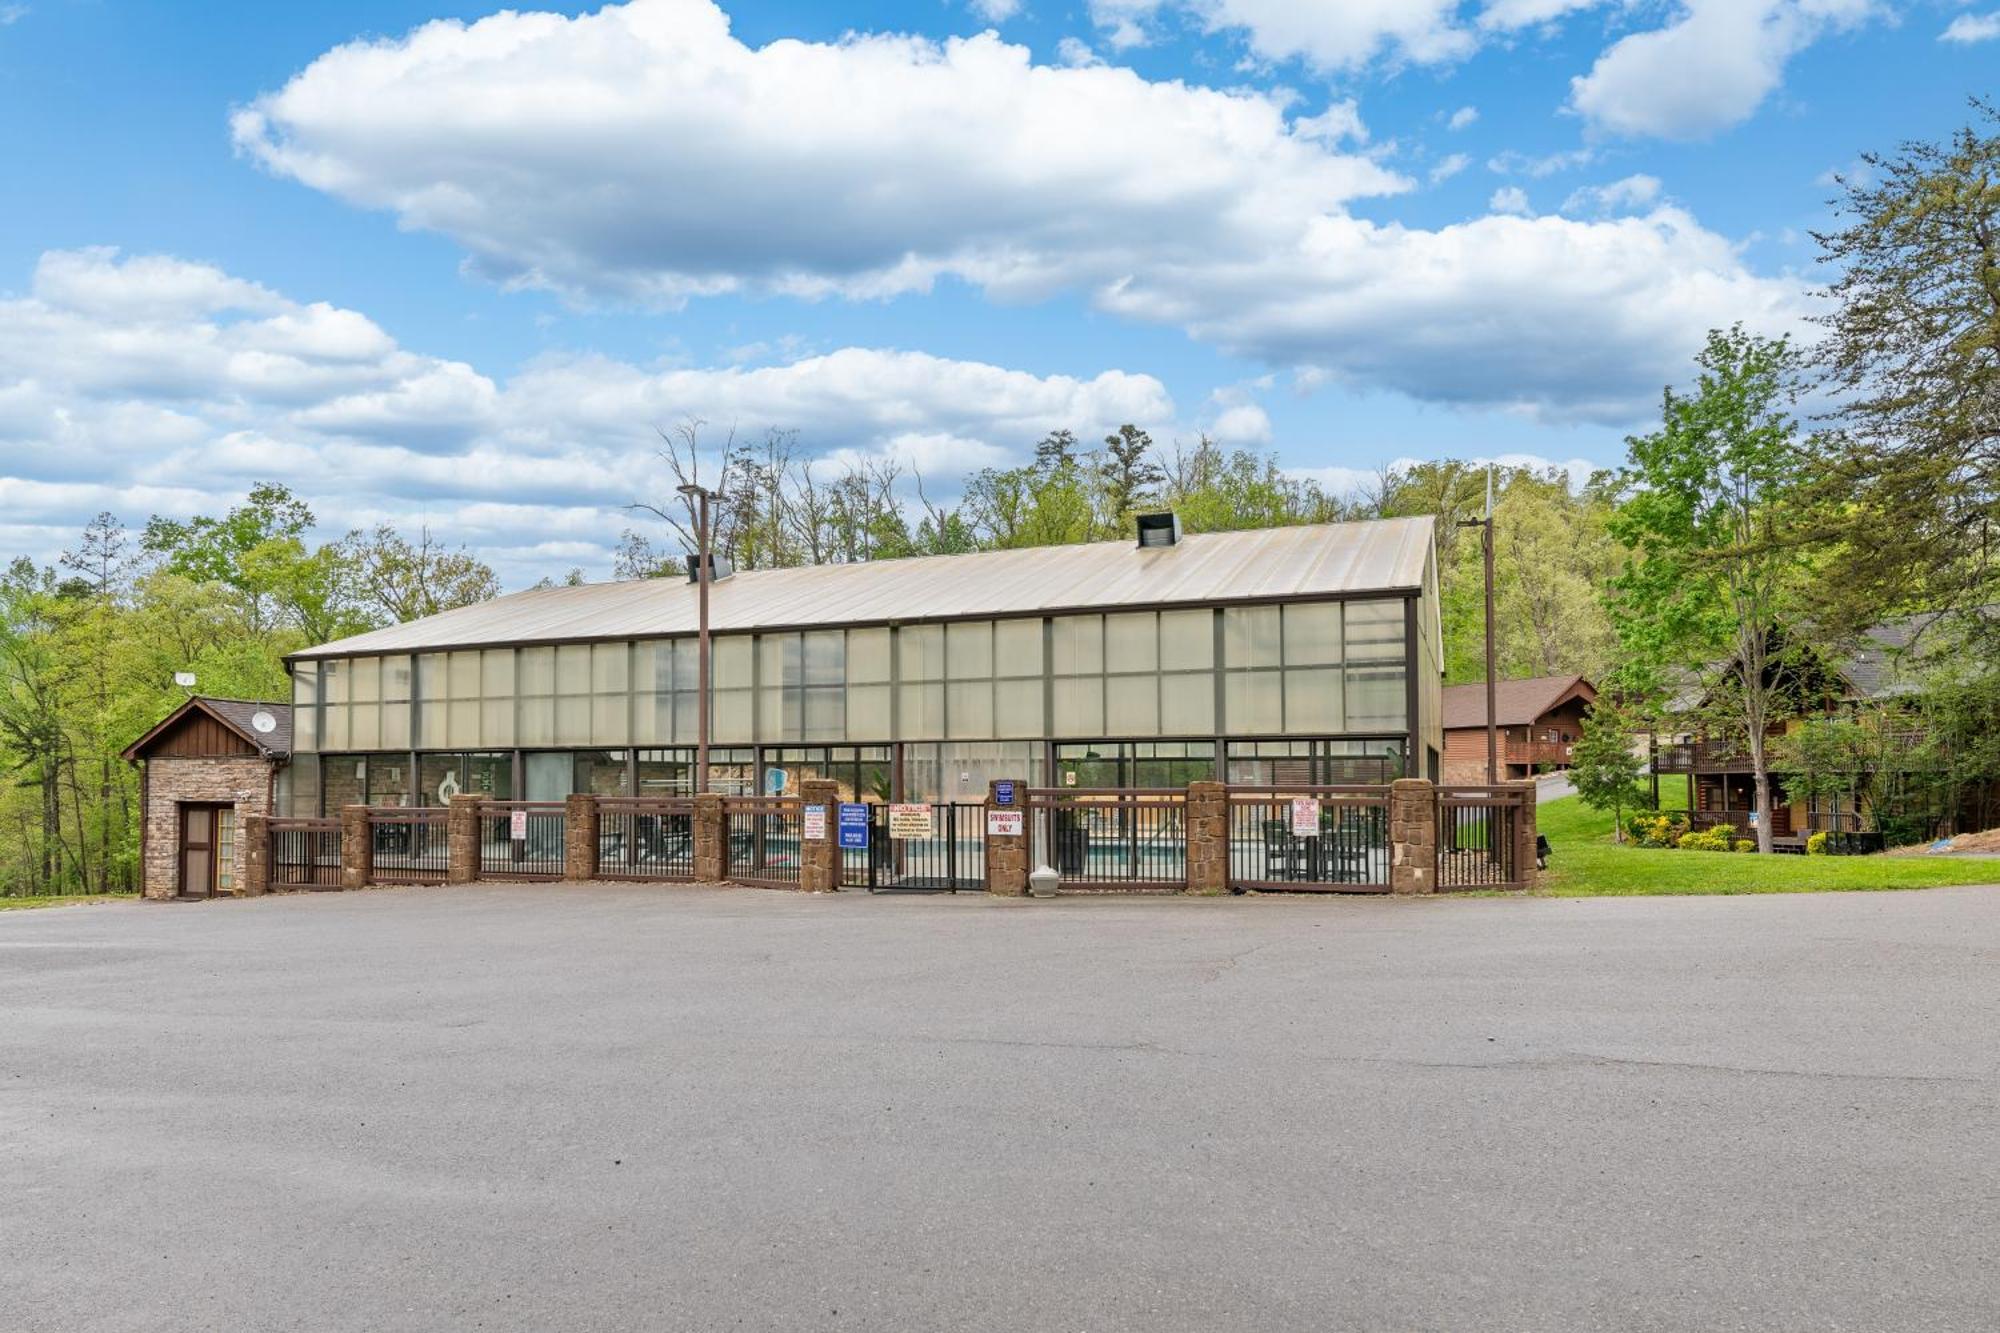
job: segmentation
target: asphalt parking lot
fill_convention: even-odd
[[[12,1330],[857,1329],[1991,1329],[2000,1318],[2000,889],[1720,898],[1589,900],[989,900],[598,886],[475,886],[0,913],[0,1328]]]

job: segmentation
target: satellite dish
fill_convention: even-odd
[[[175,685],[185,689],[192,689],[196,683],[196,677],[194,673],[185,671],[174,672],[173,679]]]
[[[276,718],[268,711],[260,709],[253,713],[250,719],[250,723],[253,729],[261,734],[270,734],[277,726]]]

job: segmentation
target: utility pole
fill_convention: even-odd
[[[1487,743],[1487,778],[1489,783],[1498,783],[1497,687],[1495,676],[1496,653],[1495,642],[1495,575],[1493,497],[1493,470],[1489,463],[1485,515],[1482,519],[1460,521],[1458,527],[1481,527],[1484,577],[1484,613],[1485,700]]]
[[[712,562],[711,501],[720,497],[717,493],[690,482],[676,489],[696,507],[697,533],[698,636],[698,709],[696,769],[693,789],[697,794],[708,791],[710,718],[711,707],[709,595]]]

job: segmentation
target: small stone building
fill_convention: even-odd
[[[240,835],[247,817],[279,812],[293,742],[290,704],[193,696],[122,752],[128,762],[141,766],[141,893],[149,899],[197,898],[240,893],[246,869],[246,848]]]

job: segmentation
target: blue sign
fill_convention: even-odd
[[[861,803],[841,803],[838,808],[838,846],[843,849],[867,849],[869,845],[869,806]]]
[[[997,805],[1007,806],[1014,804],[1016,783],[1012,780],[997,780],[994,785],[994,797]]]

